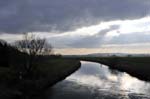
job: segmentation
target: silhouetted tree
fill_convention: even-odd
[[[24,34],[23,36],[23,40],[17,41],[15,44],[19,51],[20,50],[22,52],[27,53],[29,57],[26,58],[27,62],[26,63],[26,67],[28,71],[32,71],[31,70],[33,66],[33,64],[38,55],[48,55],[52,53],[52,46],[47,42],[45,38],[41,38],[36,36],[37,35],[29,34]]]

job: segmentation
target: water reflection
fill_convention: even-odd
[[[82,62],[82,67],[76,72],[67,78],[66,79],[66,80],[60,83],[55,86],[49,91],[48,90],[47,94],[50,99],[147,99],[149,98],[150,99],[150,94],[149,96],[150,90],[150,83],[138,80],[139,79],[134,78],[127,74],[112,70],[108,69],[108,67],[106,66],[95,63],[87,62]]]

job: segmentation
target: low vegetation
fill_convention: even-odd
[[[40,93],[45,91],[44,90],[48,88],[57,83],[57,82],[62,80],[69,75],[75,71],[80,67],[80,63],[79,61],[74,59],[70,60],[62,58],[61,55],[55,55],[45,54],[46,51],[52,51],[50,50],[52,49],[48,50],[43,46],[45,45],[41,45],[40,49],[37,51],[37,47],[35,47],[35,45],[39,47],[37,41],[39,42],[39,40],[45,40],[43,39],[35,39],[29,41],[28,42],[27,44],[34,44],[32,46],[30,45],[30,47],[26,48],[25,46],[21,46],[18,44],[21,47],[12,46],[4,41],[0,41],[0,98],[3,99],[10,99],[15,98],[15,99],[19,97],[27,99],[32,99],[31,96],[36,95],[40,92]],[[36,53],[32,50],[35,50],[36,48]],[[44,44],[46,43],[41,43]],[[32,49],[29,48],[31,47]],[[25,52],[28,51],[30,52]]]

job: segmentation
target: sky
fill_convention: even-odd
[[[29,33],[36,34],[37,36],[46,38],[50,44],[54,47],[54,52],[62,54],[78,54],[101,53],[150,53],[150,0],[1,0],[0,7],[0,39],[3,39],[10,43],[22,39],[22,33]]]

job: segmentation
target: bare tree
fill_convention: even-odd
[[[39,55],[47,55],[52,54],[52,46],[47,42],[45,38],[41,38],[36,36],[37,35],[29,34],[31,35],[27,34],[24,34],[23,36],[23,40],[17,41],[15,45],[16,45],[16,46],[20,51],[28,54],[29,58],[26,59],[29,60],[25,63],[27,63],[26,66],[29,71],[32,69],[33,62],[34,62],[36,57]]]

